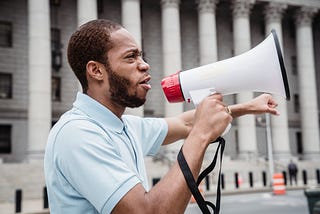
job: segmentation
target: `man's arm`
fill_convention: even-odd
[[[132,214],[139,213],[168,213],[179,214],[184,213],[190,199],[191,194],[188,188],[183,175],[177,162],[175,163],[168,173],[148,192],[139,184],[132,188],[119,202],[113,210],[113,214],[132,213]],[[223,104],[221,95],[214,95],[207,98],[199,105],[197,109],[192,115],[193,124],[191,130],[187,130],[188,135],[186,139],[182,150],[186,160],[195,179],[196,180],[200,171],[205,151],[210,143],[220,135],[231,121],[232,117],[226,112]],[[186,134],[182,127],[181,133],[182,135]],[[190,115],[187,114],[185,120],[190,121],[187,119]]]
[[[234,118],[242,116],[248,114],[256,114],[269,113],[275,115],[279,115],[279,113],[276,108],[278,104],[277,103],[270,94],[263,94],[247,102],[233,105],[229,106],[230,109],[232,113],[232,117]]]
[[[238,104],[230,106],[232,112],[232,116],[226,111],[221,95],[214,95],[210,96],[200,103],[196,110],[186,112],[177,117],[167,118],[169,129],[165,143],[170,143],[176,140],[186,138],[182,150],[186,160],[196,181],[200,171],[204,155],[207,148],[210,143],[222,134],[226,127],[231,122],[233,117],[237,117],[248,114],[270,113],[275,115],[279,114],[275,108],[277,104],[270,95],[264,94],[244,104]],[[147,193],[142,185],[138,184],[129,191],[120,201],[116,206],[112,213],[118,214],[123,213],[175,213],[183,213],[187,206],[191,195],[177,161],[168,173]]]
[[[186,112],[185,112],[175,117],[171,117],[165,118],[166,121],[168,125],[168,132],[163,144],[164,145],[166,145],[174,142],[181,139],[185,139],[189,134],[193,126],[195,110],[191,110]]]
[[[242,116],[246,114],[256,114],[269,113],[275,115],[279,115],[279,112],[274,108],[278,105],[271,95],[267,94],[263,94],[247,102],[228,106],[232,112],[231,115],[234,119],[235,118]],[[191,110],[174,117],[165,118],[168,125],[168,133],[166,139],[165,137],[164,145],[169,144],[181,139],[185,139],[191,131],[193,124],[195,110]]]

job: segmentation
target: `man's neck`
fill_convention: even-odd
[[[91,93],[88,89],[87,94],[87,95],[94,99],[101,104],[107,108],[119,118],[121,119],[121,117],[123,114],[125,110],[125,107],[121,106],[113,101],[108,97],[104,95],[100,95],[96,93]]]

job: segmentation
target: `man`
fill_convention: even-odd
[[[180,139],[185,139],[182,151],[194,177],[198,176],[206,149],[211,142],[221,135],[233,118],[246,114],[270,113],[277,115],[276,104],[270,95],[262,95],[247,103],[230,106],[227,110],[220,94],[211,95],[202,101],[196,109],[171,118],[142,118],[123,114],[126,107],[137,107],[143,105],[146,99],[147,92],[151,89],[150,82],[149,66],[143,59],[140,49],[130,33],[119,24],[106,20],[94,20],[83,25],[71,36],[68,47],[68,60],[72,69],[82,85],[83,93],[78,93],[72,109],[64,114],[52,129],[49,136],[45,156],[45,174],[51,213],[78,213],[183,213],[187,206],[191,195],[179,166],[176,162],[168,173],[153,187],[149,190],[143,156],[155,154],[161,145],[172,143]]]
[[[292,185],[292,180],[294,180],[296,185],[297,185],[297,178],[298,168],[296,164],[291,160],[290,159],[290,163],[288,164],[289,178],[291,187]]]

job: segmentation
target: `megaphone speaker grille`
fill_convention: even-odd
[[[184,100],[184,97],[182,91],[179,78],[179,72],[174,74],[173,74],[166,77],[161,81],[161,85],[165,95],[167,99],[170,103],[181,102],[185,101]]]

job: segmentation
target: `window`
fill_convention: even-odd
[[[299,154],[303,154],[303,147],[302,140],[302,136],[301,132],[296,132],[297,147],[297,153]]]
[[[57,71],[61,68],[62,64],[62,59],[61,46],[62,48],[61,41],[61,33],[60,29],[56,28],[51,28],[51,46],[52,56],[51,62],[52,68],[56,70]]]
[[[0,125],[0,154],[7,154],[11,153],[11,125]]]
[[[50,4],[53,6],[60,6],[61,2],[60,0],[50,0]]]
[[[0,46],[3,47],[12,47],[12,31],[13,31],[12,27],[12,23],[3,21],[0,21]]]
[[[239,144],[239,139],[238,130],[235,130],[235,146],[236,152],[238,155],[240,151]]]
[[[55,50],[56,49],[60,49],[61,47],[61,33],[60,29],[56,28],[51,28],[51,49]]]
[[[12,98],[12,74],[4,73],[0,73],[0,99],[8,99]]]
[[[52,77],[52,101],[61,101],[61,78],[59,77]]]
[[[297,67],[297,60],[296,56],[291,56],[291,62],[292,74],[297,75],[298,72]]]
[[[104,9],[104,4],[103,0],[98,0],[97,3],[98,13],[103,13]]]
[[[290,37],[293,39],[297,38],[296,37],[296,28],[295,21],[293,20],[289,20],[289,29]]]
[[[294,94],[294,101],[293,99],[294,103],[294,111],[295,113],[299,113],[300,111],[300,99],[298,94]]]

